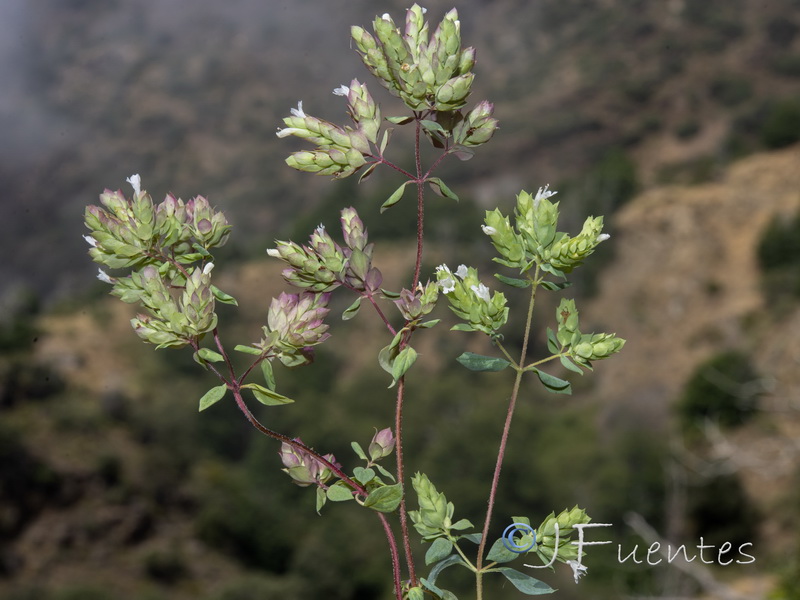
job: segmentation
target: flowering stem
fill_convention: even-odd
[[[294,439],[269,429],[259,422],[247,406],[241,394],[241,383],[244,379],[244,375],[237,379],[230,359],[223,346],[216,327],[213,334],[216,345],[223,357],[230,374],[229,381],[217,370],[213,364],[208,364],[211,369],[228,387],[233,393],[237,405],[251,425],[261,433],[310,454],[316,460],[324,465],[349,486],[353,488],[357,494],[366,498],[369,493],[362,485],[352,479],[333,463],[317,452]],[[402,585],[398,549],[396,540],[386,517],[381,513],[376,513],[382,524],[389,545],[392,563],[396,600],[402,600]],[[195,339],[191,344],[196,353],[199,349],[199,342]],[[253,363],[250,368],[251,369],[257,363]]]
[[[399,509],[401,529],[404,549],[409,576],[412,586],[417,586],[417,580],[414,565],[413,556],[410,545],[410,539],[407,520],[406,499],[404,479],[404,470],[402,436],[402,415],[405,385],[405,378],[401,377],[398,381],[397,398],[395,416],[395,448],[397,471],[397,480],[401,487],[402,495]]]
[[[377,160],[378,163],[383,164],[399,172],[408,178],[414,181],[415,177],[412,174],[391,162],[391,161],[386,160],[383,156],[379,156]]]
[[[499,479],[516,402],[524,370],[518,369],[516,375],[502,435],[488,501],[488,506],[476,563],[476,574],[477,600],[482,600],[483,595],[482,582],[482,568],[484,555]],[[537,286],[533,285],[531,289],[531,293],[523,342],[520,356],[519,365],[524,364],[529,342],[536,290]]]
[[[386,516],[380,512],[376,512],[381,522],[389,544],[393,571],[393,576],[396,600],[402,600],[402,584],[400,568],[399,554],[395,538]]]
[[[417,119],[415,133],[415,152],[417,196],[417,250],[413,282],[411,289],[416,289],[419,280],[421,265],[423,246],[424,216],[424,177],[422,177],[422,172],[420,150],[420,133],[421,127],[419,119]]]
[[[229,372],[229,379],[220,373],[212,363],[206,363],[210,370],[223,382],[233,394],[239,408],[253,427],[263,434],[310,454],[319,462],[328,468],[338,477],[355,490],[357,494],[366,498],[369,493],[363,486],[351,478],[338,467],[319,453],[292,438],[270,429],[261,424],[248,408],[241,394],[241,379],[237,379],[232,364],[215,327],[213,333],[215,342],[224,359]],[[191,341],[191,345],[196,353],[199,349],[199,344],[196,338]]]

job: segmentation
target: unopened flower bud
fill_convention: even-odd
[[[394,449],[395,443],[395,439],[391,428],[385,428],[375,434],[369,445],[368,450],[371,461],[377,461],[390,455]]]

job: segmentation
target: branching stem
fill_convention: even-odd
[[[477,600],[483,600],[483,588],[482,571],[484,556],[499,480],[514,411],[524,370],[518,368],[516,375],[502,435],[488,501],[488,505],[476,562],[476,576]],[[530,337],[532,318],[534,308],[537,285],[535,283],[531,288],[531,292],[522,347],[518,364],[523,366],[526,358]],[[534,279],[538,278],[538,266]]]

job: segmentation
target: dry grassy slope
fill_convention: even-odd
[[[613,220],[616,259],[602,274],[599,294],[583,317],[599,327],[611,327],[629,341],[620,360],[603,365],[601,389],[604,395],[628,399],[632,404],[646,398],[660,412],[677,392],[697,362],[722,349],[736,346],[752,351],[763,368],[774,375],[790,376],[791,371],[784,362],[800,360],[800,344],[794,343],[791,326],[798,314],[753,332],[746,325],[748,317],[770,308],[769,299],[762,296],[755,249],[766,225],[777,214],[789,214],[800,209],[800,148],[794,147],[784,151],[752,156],[733,165],[721,182],[693,187],[656,188],[631,201]]]
[[[607,423],[627,419],[646,428],[660,428],[670,421],[670,406],[697,364],[722,350],[734,348],[748,352],[771,391],[761,402],[766,414],[752,425],[732,433],[714,451],[739,469],[752,496],[770,518],[765,522],[765,536],[779,531],[786,509],[780,502],[790,488],[800,451],[800,309],[783,306],[775,312],[776,303],[762,293],[755,251],[764,228],[776,214],[795,214],[800,208],[800,149],[796,146],[779,152],[755,155],[732,165],[719,183],[690,187],[667,187],[652,190],[633,200],[613,219],[616,260],[602,273],[600,293],[584,312],[583,320],[600,330],[615,330],[629,341],[619,359],[600,365],[598,391],[608,406],[603,414]]]

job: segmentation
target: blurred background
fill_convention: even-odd
[[[295,0],[3,0],[0,4],[0,437],[0,598],[12,600],[109,600],[391,599],[389,557],[375,518],[350,504],[329,506],[317,517],[312,490],[296,488],[282,472],[276,444],[250,430],[230,402],[197,415],[197,400],[213,382],[184,351],[156,351],[140,342],[127,324],[133,309],[109,297],[86,253],[81,213],[105,187],[130,191],[124,179],[136,172],[157,202],[169,191],[186,199],[202,193],[235,225],[229,244],[217,256],[220,286],[238,298],[240,310],[219,309],[224,340],[230,345],[258,340],[270,298],[284,289],[279,266],[263,252],[278,238],[303,241],[320,221],[334,227],[339,208],[356,205],[378,246],[377,261],[390,286],[401,286],[413,269],[414,210],[407,200],[380,216],[378,206],[402,180],[386,169],[358,187],[354,178],[335,182],[290,170],[282,161],[296,147],[273,134],[301,98],[307,113],[343,123],[346,105],[330,91],[355,77],[366,82],[388,116],[403,109],[369,77],[349,43],[349,25],[369,26],[376,14],[403,15],[406,2]],[[516,514],[538,523],[549,513],[578,504],[609,527],[592,536],[614,542],[590,550],[588,576],[576,586],[567,567],[538,572],[564,598],[800,598],[800,0],[460,0],[462,40],[479,52],[472,101],[492,100],[501,128],[470,162],[446,162],[439,173],[462,199],[457,206],[433,195],[428,202],[426,274],[439,262],[472,262],[488,275],[492,250],[479,228],[485,209],[512,210],[516,192],[550,184],[562,206],[562,228],[575,233],[588,214],[604,214],[612,238],[572,277],[585,331],[615,331],[629,342],[620,355],[573,382],[573,397],[551,396],[530,385],[518,405],[494,523],[497,536]],[[454,363],[463,350],[491,351],[476,339],[440,326],[419,341],[423,359],[410,377],[406,432],[408,469],[425,471],[456,505],[456,516],[481,523],[505,408],[506,374],[472,375]],[[263,421],[355,467],[349,441],[365,443],[393,418],[393,394],[374,354],[387,343],[378,320],[365,311],[344,327],[337,316],[350,302],[342,297],[334,306],[331,338],[310,368],[277,371],[280,391],[298,400],[293,406],[258,410]],[[686,569],[619,562],[638,545],[641,561],[653,533],[676,544],[731,544],[732,553]],[[539,302],[534,352],[541,353],[559,293]],[[456,572],[446,571],[439,583],[471,598]],[[452,2],[428,1],[428,18],[436,24]],[[401,129],[390,158],[409,165]],[[522,343],[520,316],[506,327],[510,345]],[[498,583],[490,598],[522,598],[522,593]]]

